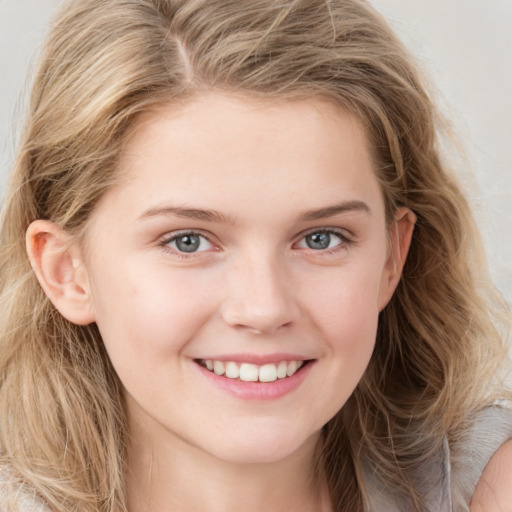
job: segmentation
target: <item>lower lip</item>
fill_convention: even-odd
[[[214,385],[218,388],[229,393],[237,398],[245,400],[262,401],[279,399],[298,388],[304,380],[314,364],[314,361],[310,361],[299,369],[294,375],[271,382],[264,383],[260,382],[246,382],[217,375],[213,372],[196,363],[195,364],[201,373]]]

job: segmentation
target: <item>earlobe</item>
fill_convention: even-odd
[[[390,244],[388,258],[385,265],[382,276],[378,307],[380,312],[385,307],[391,298],[400,280],[411,242],[416,221],[416,215],[409,209],[404,207],[398,209],[395,216],[395,220],[392,225],[389,232]]]
[[[30,224],[26,234],[26,242],[28,254],[32,267],[41,286],[48,297],[61,314],[70,321],[76,324],[85,325],[92,323],[94,319],[86,270],[81,257],[80,249],[72,243],[70,236],[56,224],[49,221],[37,220]]]

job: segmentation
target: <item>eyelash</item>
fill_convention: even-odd
[[[349,248],[356,242],[348,237],[345,231],[333,228],[322,228],[318,229],[313,229],[301,235],[298,241],[294,243],[295,247],[309,236],[316,234],[322,234],[333,235],[339,239],[340,243],[331,248],[321,249],[316,250],[311,248],[306,248],[315,253],[327,255],[333,254],[340,250]],[[191,231],[174,232],[163,239],[157,244],[167,252],[178,258],[190,258],[205,251],[192,251],[188,253],[170,247],[170,244],[180,238],[188,236],[198,237],[214,247],[216,246],[210,241],[209,237],[198,231]]]

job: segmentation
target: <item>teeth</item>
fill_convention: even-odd
[[[286,377],[287,375],[287,369],[288,365],[286,361],[283,361],[279,363],[277,369],[277,377],[281,379]]]
[[[239,379],[246,382],[271,382],[291,376],[295,374],[297,370],[303,366],[304,361],[282,361],[277,364],[270,363],[260,366],[249,363],[243,363],[239,364],[231,361],[227,362],[211,360],[203,360],[202,364],[209,370],[220,376],[224,376],[231,379]]]
[[[272,382],[276,380],[277,380],[277,368],[275,364],[268,364],[261,366],[259,370],[259,378],[260,382]]]
[[[225,374],[227,378],[235,379],[240,378],[241,369],[239,367],[236,363],[232,362],[228,362],[227,364],[226,362],[226,370]]]
[[[214,361],[213,366],[213,370],[215,374],[219,375],[223,375],[225,372],[225,366],[223,362],[219,361]]]
[[[296,361],[292,361],[288,363],[287,370],[287,376],[292,376],[297,370],[298,369],[298,365]]]
[[[253,364],[245,363],[240,364],[240,380],[248,382],[254,382],[258,381],[258,366]]]

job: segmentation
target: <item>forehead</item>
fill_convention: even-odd
[[[306,195],[313,204],[358,199],[366,201],[365,195],[378,193],[379,187],[373,171],[374,165],[363,125],[356,117],[324,99],[284,101],[270,101],[218,93],[212,93],[181,104],[170,104],[141,118],[121,156],[119,173],[125,178],[120,188],[126,196],[131,195],[133,209],[141,208],[147,203],[162,201],[200,202],[209,208],[209,202],[216,202],[215,208],[222,204],[225,209],[237,206],[249,206],[262,201],[273,204],[287,202],[303,202]]]

